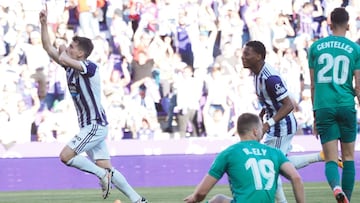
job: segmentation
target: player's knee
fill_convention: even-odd
[[[98,159],[100,160],[96,160],[95,163],[96,165],[102,168],[112,169],[113,168],[109,159]]]
[[[65,165],[70,165],[69,161],[76,155],[74,151],[69,148],[67,148],[65,147],[61,152],[59,156],[60,159],[62,163],[67,164]]]
[[[60,161],[64,164],[69,165],[69,160],[70,160],[65,154],[61,153],[60,152],[60,157],[59,155]]]

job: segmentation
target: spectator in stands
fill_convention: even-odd
[[[174,116],[176,112],[175,113],[175,108],[177,105],[177,84],[181,83],[182,77],[183,79],[182,73],[183,69],[187,66],[187,64],[181,61],[181,56],[177,53],[175,53],[170,61],[170,64],[173,70],[173,77],[171,82],[169,95],[162,101],[166,101],[163,104],[163,105],[167,114],[166,124],[164,130],[166,132],[173,132],[173,127],[172,125]]]
[[[64,42],[66,44],[70,42],[74,34],[73,31],[68,29],[66,24],[64,23],[60,23],[57,27],[55,34],[55,38],[61,40],[65,41]],[[59,42],[59,43],[63,43],[63,42]]]
[[[37,142],[52,142],[56,141],[55,126],[55,119],[57,118],[54,118],[52,113],[46,109],[38,113],[37,130],[36,129]]]
[[[289,37],[294,37],[295,35],[295,31],[292,26],[290,22],[290,20],[288,16],[281,14],[279,14],[276,19],[271,28],[272,28],[273,37],[272,40],[272,44],[274,48],[279,55],[280,56],[284,53],[286,49],[291,48],[290,45],[290,41]]]
[[[156,32],[158,29],[157,21],[158,19],[158,9],[157,4],[155,0],[141,0],[143,1],[143,5],[141,9],[139,25],[139,28],[142,29],[146,28],[153,32]]]
[[[157,40],[158,46],[158,51],[157,56],[159,56],[155,58],[155,63],[157,64],[159,73],[160,92],[162,98],[167,97],[170,93],[171,84],[173,80],[173,76],[175,72],[175,66],[178,64],[173,60],[174,56],[174,49],[172,45],[172,36],[167,34],[164,36],[159,36],[159,40]]]
[[[149,125],[150,130],[160,130],[160,126],[157,119],[157,112],[155,104],[156,103],[152,97],[152,96],[148,94],[148,89],[146,85],[145,84],[141,84],[138,88],[138,92],[132,92],[132,98],[131,103],[126,106],[130,108],[130,113],[132,116],[132,130],[133,136],[137,136],[138,131],[142,129],[144,127],[143,124],[143,120],[145,119]]]
[[[33,104],[29,109],[26,105],[21,95],[18,94],[14,95],[17,101],[16,102],[15,112],[11,112],[10,116],[10,120],[11,124],[10,125],[12,130],[11,133],[15,138],[16,136],[16,142],[20,143],[29,142],[30,142],[31,138],[31,129],[32,123],[35,121],[37,125],[38,124],[35,120],[37,114],[38,114],[40,106],[40,103],[38,95],[36,89],[32,89],[31,93],[32,97]],[[19,127],[19,123],[21,123],[21,127]]]
[[[226,42],[223,46],[221,50],[221,54],[215,58],[215,64],[219,64],[220,66],[224,76],[228,78],[229,80],[233,78],[236,74],[235,66],[236,68],[236,66],[239,62],[237,58],[234,53],[235,53],[235,45],[234,45],[230,42]]]
[[[226,136],[228,129],[230,121],[230,107],[228,101],[231,92],[230,81],[227,77],[223,75],[223,68],[218,64],[214,64],[212,68],[209,77],[205,81],[206,90],[207,94],[205,104],[202,112],[204,120],[204,125],[206,132],[207,136]]]
[[[205,22],[202,24],[200,26],[198,37],[196,38],[192,44],[193,46],[194,62],[194,66],[195,72],[194,70],[195,78],[196,76],[199,80],[203,80],[209,71],[210,66],[213,64],[214,60],[213,54],[214,50],[214,45],[216,37],[218,32],[217,26],[214,22],[208,21],[210,22]]]
[[[146,85],[148,93],[153,98],[156,103],[160,103],[160,96],[159,87],[156,83],[153,76],[154,66],[154,61],[153,59],[148,57],[148,56],[144,51],[140,51],[138,54],[138,58],[136,61],[135,58],[134,58],[130,65],[131,69],[131,92],[135,91],[135,93],[142,84]]]
[[[224,43],[228,43],[232,45],[234,49],[235,48],[241,48],[242,46],[242,39],[243,31],[245,23],[244,22],[240,17],[238,10],[239,10],[239,6],[232,1],[230,1],[222,7],[220,11],[220,15],[218,20],[219,22],[219,30],[221,30],[221,45],[225,47]]]
[[[47,72],[47,67],[50,63],[50,59],[44,50],[43,50],[41,42],[41,35],[39,31],[35,30],[30,33],[30,42],[25,42],[17,44],[14,51],[16,53],[20,53],[18,52],[23,51],[25,55],[26,59],[26,65],[27,63],[29,69],[35,74],[35,70],[42,67],[44,72]],[[37,73],[41,74],[40,72]]]
[[[141,127],[137,130],[136,135],[137,135],[137,139],[143,140],[147,140],[155,138],[154,137],[155,132],[151,127],[149,121],[145,118],[143,118],[141,123]]]
[[[3,133],[0,134],[0,144],[7,150],[14,144],[16,143],[17,138],[8,134],[14,129],[11,129],[10,120],[10,115],[8,111],[2,106],[0,108],[0,125]]]
[[[64,80],[63,79],[65,76],[65,72],[62,67],[53,61],[51,61],[48,67],[47,84],[47,92],[45,97],[45,101],[44,101],[47,108],[47,109],[52,110],[55,104],[56,103],[61,101],[65,98],[66,88],[66,84]]]
[[[304,90],[303,90],[301,99],[298,105],[298,110],[294,112],[294,114],[299,124],[298,125],[301,131],[301,134],[307,135],[311,135],[313,133],[312,129],[313,129],[314,118],[313,116],[312,107],[311,94],[310,89],[306,89]]]
[[[73,106],[73,102],[70,97],[65,97],[64,100],[59,101],[53,108],[51,112],[51,116],[54,120],[53,124],[52,122],[53,135],[56,139],[57,142],[66,142],[74,136],[79,130],[79,128],[77,124],[77,117]]]
[[[244,38],[243,43],[245,43],[249,40],[255,39],[254,38],[253,34],[255,33],[254,30],[256,27],[255,21],[256,19],[259,15],[258,10],[259,12],[259,1],[257,0],[246,0],[241,6],[241,16],[244,21],[245,25],[244,32]]]
[[[127,6],[129,10],[126,19],[127,17],[130,21],[132,29],[134,33],[137,31],[139,24],[141,16],[141,12],[143,5],[143,0],[129,0],[129,1]]]
[[[309,2],[305,2],[302,7],[298,14],[299,14],[299,21],[297,29],[297,35],[305,35],[311,37],[309,38],[313,38],[314,36],[314,31],[315,31],[313,27],[314,20],[313,17],[314,7],[313,3]]]
[[[111,35],[110,39],[111,51],[111,58],[112,60],[122,58],[120,57],[125,57],[128,61],[132,61],[133,58],[132,53],[132,46],[133,46],[132,42],[133,34],[134,34],[132,30],[126,23],[123,19],[123,17],[120,9],[115,9],[111,22],[109,26],[110,35]]]
[[[198,129],[196,117],[200,107],[200,99],[202,95],[202,82],[193,77],[193,68],[190,66],[186,66],[182,72],[182,77],[176,83],[177,94],[176,101],[176,106],[174,109],[175,112],[178,112],[177,116],[179,131],[181,137],[186,137],[186,133],[191,133],[191,136],[196,137],[198,136]],[[191,127],[191,130],[188,130],[188,127]]]
[[[100,34],[100,29],[99,22],[98,18],[100,14],[98,9],[96,0],[78,0],[78,4],[77,5],[79,22],[80,34],[81,36],[85,36],[91,39],[93,39]]]
[[[178,24],[176,28],[175,39],[175,46],[176,52],[180,54],[182,61],[192,67],[194,65],[194,61],[193,48],[191,36],[194,31],[195,33],[197,28],[196,25],[189,24],[189,19],[187,16],[187,12],[189,12],[182,9],[179,11],[179,15]]]
[[[123,136],[123,131],[126,127],[126,123],[129,116],[129,112],[127,106],[127,94],[129,93],[128,86],[131,80],[130,74],[128,70],[128,64],[125,57],[120,62],[116,63],[110,74],[109,78],[105,79],[104,84],[104,95],[105,95],[108,112],[108,119],[113,121],[109,125],[109,140],[120,140]]]
[[[123,4],[127,1],[121,0],[107,0],[107,9],[105,15],[105,19],[107,27],[108,28],[110,28],[111,27],[114,16],[114,15],[118,15],[118,17],[122,20],[124,20],[123,16],[124,14],[124,9],[125,5]]]
[[[38,96],[42,104],[42,107],[40,108],[44,108],[45,103],[43,103],[47,94],[47,75],[45,75],[45,72],[44,67],[38,67],[37,69],[36,67],[35,74],[34,72],[31,76],[34,80],[36,88],[37,88]]]
[[[295,106],[300,102],[301,98],[301,88],[300,84],[301,68],[299,64],[298,63],[297,55],[296,54],[292,48],[288,48],[283,51],[283,54],[279,61],[279,71],[281,75],[282,75],[287,86],[287,88],[291,94],[291,98],[294,100]]]

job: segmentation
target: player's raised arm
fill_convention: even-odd
[[[41,39],[43,47],[50,57],[55,61],[60,64],[61,64],[59,61],[59,57],[60,55],[58,50],[56,50],[56,48],[52,46],[48,32],[47,19],[47,8],[46,10],[42,10],[39,15],[39,18],[41,26]],[[62,46],[61,49],[63,51],[65,50],[64,46]]]

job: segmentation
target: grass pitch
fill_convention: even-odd
[[[113,188],[112,192],[107,200],[102,199],[100,190],[55,190],[30,191],[12,192],[0,192],[0,202],[3,203],[103,203],[107,202],[112,203],[117,199],[120,199],[124,203],[131,203],[128,199],[117,190]],[[145,197],[152,203],[181,203],[183,198],[190,194],[194,189],[194,187],[171,187],[167,188],[135,188],[139,193]],[[305,183],[306,199],[308,203],[330,203],[335,201],[327,183]],[[216,185],[208,196],[208,198],[215,194],[220,193],[231,195],[228,186]],[[293,196],[291,187],[288,183],[284,183],[284,189],[289,203],[295,202]],[[360,192],[358,192],[358,188],[360,188],[360,182],[357,182],[354,189],[352,197],[352,202],[360,202]]]

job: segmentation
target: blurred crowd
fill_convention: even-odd
[[[68,92],[63,68],[51,61],[42,47],[38,16],[39,11],[46,8],[48,12],[48,27],[54,47],[70,43],[74,35],[85,36],[92,39],[95,47],[89,59],[99,64],[103,85],[103,101],[110,124],[108,140],[135,139],[165,139],[177,137],[231,137],[234,133],[234,120],[243,112],[259,112],[260,107],[255,96],[251,73],[242,67],[241,58],[243,44],[250,40],[258,40],[263,42],[267,49],[267,61],[276,67],[286,81],[289,90],[296,105],[295,112],[299,126],[299,134],[311,134],[312,116],[307,59],[307,49],[314,40],[331,34],[328,24],[328,17],[333,8],[343,6],[347,8],[351,16],[348,37],[356,42],[360,37],[360,1],[352,0],[154,0],[0,0],[0,142],[6,145],[15,142],[28,142],[32,141],[45,142],[65,142],[76,133],[78,129],[74,107]]]

